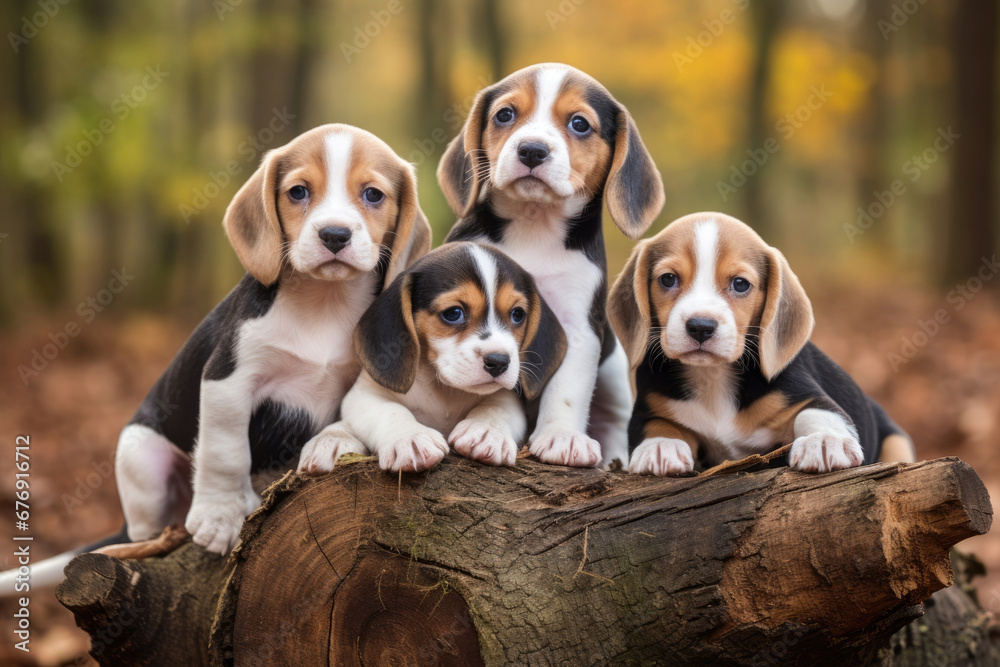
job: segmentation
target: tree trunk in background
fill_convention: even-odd
[[[89,202],[90,206],[85,215],[91,216],[92,220],[87,221],[88,227],[96,232],[99,242],[92,245],[85,244],[84,251],[88,256],[80,256],[80,251],[72,248],[67,249],[67,254],[71,260],[70,267],[75,281],[85,280],[84,285],[99,284],[109,271],[120,266],[122,260],[123,214],[121,208],[124,204],[116,194],[118,189],[111,176],[114,172],[106,151],[97,146],[79,177],[87,180],[93,196]],[[115,19],[117,15],[114,0],[90,0],[83,6],[87,34],[92,36],[94,56],[100,63],[109,61],[110,41],[104,37],[115,34],[116,28]],[[135,62],[132,77],[141,76],[143,64]]]
[[[14,197],[19,188],[14,179],[18,174],[12,166],[9,171],[0,164],[0,172],[4,177],[0,179],[0,201],[7,202],[7,211],[0,225],[0,279],[5,288],[0,290],[0,331],[10,326],[16,305],[20,296],[20,283],[15,277],[23,275],[23,254],[19,237],[22,225],[20,216],[16,207],[18,203]],[[15,90],[17,75],[13,67],[0,67],[0,89],[8,91]],[[0,114],[8,118],[16,118],[14,95],[0,95]],[[11,122],[8,126],[0,125],[0,145],[7,147],[13,144],[18,131]],[[17,20],[14,9],[5,4],[0,6],[0,18],[4,25],[14,25]]]
[[[448,74],[453,53],[448,33],[450,28],[442,21],[442,12],[446,13],[451,9],[438,0],[419,0],[418,5],[417,35],[420,63],[420,80],[417,92],[420,111],[420,125],[415,136],[422,140],[427,139],[435,129],[443,126],[443,114],[452,101],[451,97]],[[436,160],[431,158],[430,162],[436,166]],[[443,151],[444,145],[438,147]]]
[[[959,0],[954,18],[953,35],[955,91],[954,102],[954,129],[961,137],[955,141],[952,158],[950,224],[942,278],[948,286],[958,282],[964,283],[975,275],[981,266],[983,256],[990,258],[997,249],[996,206],[997,173],[995,159],[997,108],[996,100],[998,7],[995,1]]]
[[[746,147],[738,156],[737,163],[746,159],[746,149],[761,150],[767,139],[773,136],[772,127],[767,123],[766,106],[769,88],[774,39],[783,16],[784,2],[750,2],[754,26],[753,39],[756,58],[754,62],[750,83],[747,116]],[[763,179],[767,165],[759,168],[756,173],[748,177],[744,187],[745,221],[772,244],[780,241],[774,236],[777,231],[773,213],[767,209],[763,199]]]
[[[450,210],[436,182],[435,171],[441,155],[458,128],[447,122],[445,112],[454,103],[449,76],[453,54],[449,12],[451,8],[440,0],[417,0],[416,38],[420,77],[414,88],[416,113],[413,125],[413,142],[407,142],[408,146],[431,146],[429,152],[421,148],[422,159],[418,166],[418,182],[422,183],[421,191],[422,205],[425,212]],[[435,217],[431,215],[433,237],[437,242],[445,236],[453,220],[449,215]]]
[[[53,305],[65,297],[67,280],[64,250],[51,213],[51,190],[42,187],[31,177],[24,178],[23,174],[17,173],[17,189],[11,199],[5,218],[12,221],[11,237],[6,240],[16,247],[20,244],[24,257],[24,271],[29,287],[24,297],[41,300],[43,305]],[[18,53],[14,55],[14,89],[16,126],[23,139],[47,115],[44,97],[46,89],[44,59],[38,40],[20,45]],[[12,11],[15,20],[10,24],[19,26],[23,17],[30,17],[38,11],[37,1],[21,0],[13,4]],[[50,171],[41,178],[51,178]]]
[[[501,80],[507,73],[507,52],[506,35],[503,24],[499,0],[484,0],[480,6],[482,14],[482,26],[485,39],[484,46],[491,69],[491,80],[495,82]]]
[[[888,189],[895,176],[888,172],[886,163],[891,154],[891,139],[887,90],[888,82],[887,59],[890,44],[874,26],[891,12],[891,0],[868,0],[865,12],[861,20],[863,25],[872,27],[856,31],[857,48],[871,56],[876,75],[867,104],[859,119],[860,137],[855,158],[855,172],[857,176],[857,205],[852,210],[850,223],[858,224],[857,207],[867,209],[875,198],[875,193]],[[898,249],[889,241],[891,234],[887,219],[883,218],[865,230],[865,244],[877,245],[890,255],[898,254]]]
[[[213,212],[226,203],[214,200],[190,222],[181,227],[175,243],[179,254],[167,268],[172,279],[172,305],[184,319],[199,319],[213,305],[205,287],[212,284],[212,267],[216,260],[212,250],[219,247],[212,243],[212,236],[219,233],[219,219],[213,219]],[[187,163],[192,164],[194,172],[199,174],[196,186],[203,191],[209,180],[209,174],[224,166],[213,161],[214,154],[208,148],[208,129],[214,127],[217,84],[220,65],[191,58],[184,72],[184,78],[175,82],[184,88],[185,103]],[[192,50],[201,25],[218,19],[212,3],[185,2],[186,49]],[[177,221],[167,220],[167,226],[172,229]],[[244,3],[239,10],[254,11]]]
[[[289,110],[297,116],[291,121],[291,135],[301,134],[312,126],[308,117],[309,95],[312,69],[319,57],[317,46],[320,39],[319,34],[320,11],[329,11],[331,2],[324,2],[321,9],[317,0],[300,0],[297,17],[298,31],[297,47],[292,68],[291,91],[289,97]]]

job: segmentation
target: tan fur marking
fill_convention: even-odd
[[[661,438],[678,439],[687,443],[692,448],[692,453],[696,455],[698,444],[697,438],[694,434],[687,430],[666,419],[652,419],[645,424],[643,434],[644,439],[655,438]]]
[[[529,121],[534,112],[537,101],[537,92],[535,88],[535,77],[526,73],[516,77],[508,91],[493,100],[483,119],[482,140],[482,147],[486,152],[491,165],[495,165],[502,149],[508,137],[515,131]],[[514,122],[509,125],[501,126],[494,122],[493,118],[498,111],[505,107],[511,107],[515,113]]]
[[[498,318],[509,327],[520,349],[524,350],[527,333],[534,310],[529,303],[528,297],[511,284],[506,282],[500,284],[496,294],[494,306]],[[520,326],[515,327],[510,320],[510,312],[518,306],[525,310],[526,317]],[[535,316],[537,322],[537,313]]]
[[[879,462],[916,462],[916,457],[914,447],[912,442],[907,438],[898,434],[894,434],[886,437],[882,442]]]
[[[807,405],[809,401],[803,401],[789,406],[787,396],[780,392],[772,392],[762,397],[746,408],[737,412],[734,421],[738,429],[747,436],[762,428],[772,430],[775,434],[775,442],[789,443],[793,434],[794,420],[798,413]]]
[[[327,192],[327,167],[325,157],[325,138],[329,132],[307,132],[289,144],[278,161],[278,178],[275,196],[278,211],[287,244],[292,245],[299,237],[308,209],[289,200],[288,193],[293,186],[300,185],[306,187],[311,201],[316,202],[322,201]]]
[[[561,90],[552,110],[554,124],[561,129],[569,146],[570,164],[572,172],[571,179],[577,190],[584,188],[593,193],[598,191],[602,188],[611,166],[612,155],[610,146],[600,137],[600,124],[598,114],[586,101],[587,83],[574,77]],[[582,138],[572,133],[567,126],[574,115],[581,115],[587,120],[593,129],[588,136]]]
[[[659,325],[664,328],[661,335],[665,335],[665,329],[671,310],[678,299],[691,289],[697,270],[696,252],[694,238],[694,227],[678,230],[670,235],[662,233],[650,241],[651,245],[650,252],[656,259],[650,263],[649,274],[646,278],[653,312]],[[679,279],[679,289],[666,289],[659,284],[659,277],[667,273],[674,273]]]
[[[402,196],[403,177],[402,170],[406,168],[395,155],[386,155],[384,151],[379,151],[375,141],[368,136],[355,136],[351,152],[351,167],[348,173],[347,184],[347,193],[356,202],[356,206],[363,216],[370,235],[373,240],[384,245],[390,245],[399,212]],[[373,187],[383,192],[386,198],[381,205],[373,206],[364,201],[363,192],[367,187]]]
[[[418,311],[414,316],[416,334],[421,345],[422,354],[427,362],[433,363],[437,357],[429,341],[453,338],[463,339],[474,335],[486,320],[486,297],[473,282],[466,282],[452,290],[438,295],[428,309]],[[439,316],[443,311],[456,306],[462,307],[466,311],[467,322],[460,328],[446,324]]]

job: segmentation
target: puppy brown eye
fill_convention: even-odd
[[[661,286],[667,289],[670,289],[676,287],[678,280],[676,275],[671,273],[666,273],[659,276],[658,280]]]
[[[301,201],[305,199],[308,195],[308,191],[305,187],[300,185],[296,185],[291,188],[288,192],[290,198],[295,201]]]
[[[520,325],[524,321],[526,313],[523,308],[519,307],[515,307],[510,311],[510,316],[511,322],[515,325]]]
[[[513,109],[505,107],[499,110],[495,115],[495,119],[498,124],[505,125],[511,123],[514,119],[515,115]]]
[[[441,312],[440,316],[444,322],[454,325],[460,324],[465,322],[466,318],[464,310],[460,307],[451,307]]]
[[[751,287],[751,283],[743,277],[737,277],[732,280],[731,286],[734,291],[738,293],[744,293],[748,291]]]
[[[591,127],[588,121],[583,117],[578,115],[572,117],[569,124],[570,129],[576,134],[583,136],[590,133]]]
[[[364,199],[368,202],[373,204],[381,202],[385,196],[383,192],[373,187],[368,187],[363,192]]]

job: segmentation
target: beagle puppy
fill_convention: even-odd
[[[429,249],[431,230],[418,204],[415,170],[373,134],[345,125],[323,125],[266,154],[259,168],[235,195],[224,216],[224,229],[247,274],[199,325],[153,387],[119,437],[114,470],[130,541],[150,539],[171,523],[184,521],[195,542],[222,555],[235,546],[244,518],[260,504],[252,485],[250,474],[293,464],[301,448],[316,449],[316,433],[337,418],[340,402],[361,371],[350,344],[355,324],[387,283]],[[71,552],[31,568],[33,577],[49,569],[57,582]]]
[[[519,393],[530,399],[539,394],[566,354],[566,337],[557,319],[540,294],[531,276],[507,256],[491,247],[470,243],[448,243],[429,253],[393,282],[362,316],[354,336],[354,348],[364,370],[343,401],[343,424],[377,456],[382,469],[420,471],[433,466],[449,452],[449,443],[462,455],[492,465],[514,465],[518,448],[526,434],[527,421]]]
[[[792,468],[809,472],[824,472],[880,461],[914,461],[912,441],[839,366],[808,341],[815,323],[810,301],[782,253],[766,244],[748,225],[722,213],[697,213],[677,219],[656,236],[638,244],[611,291],[608,310],[612,324],[628,353],[638,395],[629,427],[630,472],[660,475],[684,475],[693,472],[696,451],[707,466],[771,450],[784,443],[793,442],[787,459]]]
[[[618,229],[634,240],[646,231],[665,203],[661,178],[627,109],[593,78],[567,65],[543,64],[525,68],[478,93],[461,133],[449,144],[438,167],[438,179],[448,201],[459,218],[445,241],[473,241],[493,245],[509,255],[533,276],[540,292],[556,315],[570,341],[566,357],[541,396],[529,451],[544,462],[577,466],[610,465],[615,459],[627,467],[627,426],[632,405],[627,358],[608,325],[606,311],[607,273],[601,214],[605,203]]]

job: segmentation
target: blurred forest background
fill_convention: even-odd
[[[6,37],[0,68],[0,413],[5,443],[19,433],[32,434],[35,556],[47,556],[116,530],[121,520],[110,468],[117,433],[195,324],[243,275],[219,225],[226,203],[257,166],[263,152],[318,124],[343,121],[371,130],[419,167],[421,201],[440,242],[453,220],[435,181],[433,169],[480,87],[532,62],[566,61],[596,77],[629,107],[663,175],[668,203],[650,235],[681,214],[717,209],[743,218],[787,254],[814,301],[818,322],[814,338],[914,435],[921,458],[957,454],[972,463],[1000,499],[1000,306],[997,296],[997,3],[985,0],[679,0],[667,2],[578,0],[375,0],[228,0],[164,2],[111,0],[9,0],[0,5],[0,21]],[[86,640],[47,592],[37,592],[33,609],[36,637],[31,657],[0,646],[0,661],[51,664],[85,660]],[[979,591],[985,606],[1000,613],[1000,543],[993,534],[967,543],[991,568]],[[0,458],[0,534],[13,532],[12,454]],[[607,230],[610,271],[619,271],[632,245],[611,226]],[[10,638],[10,616],[5,605],[0,630]],[[4,546],[0,566],[11,565]]]

